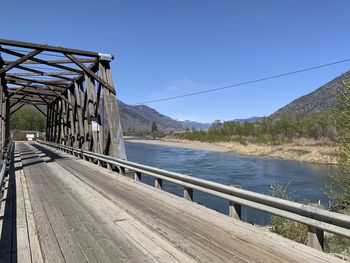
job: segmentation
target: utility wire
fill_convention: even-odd
[[[204,90],[196,92],[190,93],[174,96],[162,98],[154,100],[145,101],[133,104],[133,105],[148,104],[152,103],[165,101],[177,99],[187,97],[203,94],[231,88],[250,84],[278,78],[296,74],[321,68],[330,66],[343,63],[348,62],[350,61],[350,59],[344,59],[346,60],[342,60],[329,63],[315,66],[298,70],[293,71],[285,73],[269,76],[261,78],[243,82],[225,86],[211,89]]]

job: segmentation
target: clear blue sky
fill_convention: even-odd
[[[57,45],[115,54],[116,58],[112,63],[113,75],[119,99],[130,104],[218,87],[325,63],[350,58],[350,43],[349,22],[350,1],[303,0],[227,1],[146,0],[110,1],[103,0],[61,1],[30,1],[2,0],[0,7],[1,19],[0,38],[4,38]],[[177,118],[211,122],[216,119],[226,120],[256,116],[268,115],[293,100],[311,91],[340,74],[350,69],[350,62],[340,65],[264,82],[177,100],[149,104],[161,113]]]

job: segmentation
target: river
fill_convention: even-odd
[[[305,202],[316,202],[320,201],[325,207],[329,206],[329,199],[325,193],[326,187],[331,181],[330,174],[336,172],[335,167],[326,165],[317,165],[292,161],[255,157],[243,156],[231,153],[224,153],[193,149],[170,147],[138,143],[125,141],[128,160],[168,170],[186,174],[192,174],[192,176],[227,185],[239,185],[244,189],[260,193],[271,195],[272,191],[272,185],[286,186],[288,184],[287,193],[294,201]],[[223,200],[194,190],[194,201],[226,214],[228,213],[228,202]],[[251,209],[242,209],[242,217],[244,221],[256,224],[264,225],[270,223],[270,217],[268,214]],[[167,182],[163,182],[163,189],[174,194],[181,196],[183,195],[183,188],[174,184]],[[154,179],[144,175],[142,181],[150,185],[154,185]]]

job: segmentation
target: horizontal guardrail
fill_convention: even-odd
[[[192,190],[194,189],[230,201],[230,214],[236,218],[240,218],[240,206],[242,205],[299,222],[309,226],[309,239],[312,239],[313,233],[316,238],[318,243],[322,242],[322,244],[315,245],[309,244],[309,245],[319,249],[323,247],[323,231],[321,236],[320,234],[322,230],[350,238],[350,216],[330,211],[317,207],[311,205],[307,205],[275,197],[262,194],[238,188],[238,187],[229,186],[190,176],[128,161],[80,149],[67,146],[60,144],[43,141],[38,141],[39,143],[60,149],[84,158],[91,159],[104,163],[110,166],[116,166],[123,175],[127,169],[135,173],[135,180],[140,181],[142,173],[152,176],[156,178],[155,185],[158,189],[162,187],[162,180],[168,181],[185,187],[185,195],[187,199],[192,200]]]
[[[3,150],[3,157],[1,169],[0,174],[0,200],[2,200],[3,194],[3,187],[4,179],[6,176],[8,172],[9,166],[11,159],[11,154],[13,150],[13,146],[14,146],[13,142],[9,142],[7,146]]]

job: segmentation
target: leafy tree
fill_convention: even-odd
[[[333,178],[338,188],[333,186],[330,194],[335,200],[335,209],[339,211],[343,211],[350,212],[350,83],[343,83],[345,88],[344,92],[340,93],[340,106],[334,110],[334,114],[336,122],[337,128],[342,131],[342,135],[340,139],[340,144],[341,154],[340,158],[339,163],[340,172],[332,175]]]
[[[151,132],[154,133],[158,132],[158,128],[155,121],[153,121],[151,125]]]
[[[46,123],[46,119],[38,110],[30,108],[21,108],[12,115],[11,114],[10,124],[10,128],[11,130],[15,129],[22,130],[32,130],[45,131]]]

